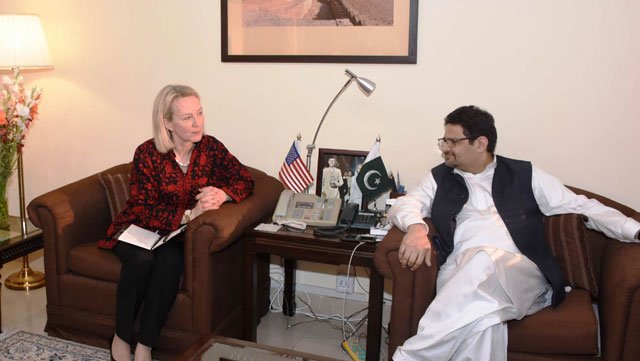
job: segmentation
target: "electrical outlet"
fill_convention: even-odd
[[[355,281],[353,276],[346,277],[348,276],[344,275],[337,275],[336,282],[336,291],[341,292],[345,292],[350,294],[354,292]]]

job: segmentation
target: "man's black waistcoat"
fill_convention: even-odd
[[[553,306],[559,304],[564,298],[564,289],[565,283],[563,274],[557,262],[551,253],[544,238],[543,215],[540,210],[534,196],[531,184],[532,176],[532,167],[530,162],[515,160],[503,157],[497,155],[497,164],[494,174],[492,186],[492,196],[497,210],[508,230],[518,249],[538,266],[553,288]],[[468,199],[469,193],[464,180],[459,174],[454,173],[452,168],[443,164],[432,169],[432,173],[438,186],[433,202],[431,219],[437,230],[437,234],[432,240],[437,251],[439,265],[443,264],[453,249],[453,236],[456,226],[456,217]]]

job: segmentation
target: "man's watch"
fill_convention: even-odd
[[[186,209],[188,210],[185,210],[184,214],[186,221],[186,223],[189,223],[191,221],[191,217],[192,211],[191,209]]]

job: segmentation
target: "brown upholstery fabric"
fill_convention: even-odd
[[[121,264],[112,251],[99,249],[95,242],[103,237],[112,219],[112,212],[103,182],[115,179],[114,175],[127,175],[130,171],[130,164],[122,164],[74,182],[35,198],[28,206],[29,217],[33,224],[42,229],[45,269],[47,276],[47,323],[44,329],[49,335],[106,348],[115,328],[115,295]],[[154,351],[154,358],[168,360],[184,350],[200,337],[211,333],[231,337],[240,337],[242,320],[242,272],[243,243],[242,234],[245,229],[271,215],[283,188],[278,180],[256,169],[248,168],[255,182],[253,193],[241,203],[227,203],[217,210],[207,211],[189,223],[184,237],[185,265],[181,287],[160,335],[158,346]],[[258,309],[260,316],[266,312],[269,304],[269,260],[260,259],[258,263]]]
[[[118,173],[105,171],[99,174],[100,181],[104,187],[109,205],[112,220],[117,216],[124,207],[127,201],[130,197],[130,173]]]
[[[598,322],[591,301],[590,294],[584,290],[576,289],[568,293],[564,301],[555,309],[548,307],[531,316],[526,317],[521,320],[515,320],[508,323],[509,340],[508,347],[510,351],[538,353],[543,345],[546,353],[557,354],[582,354],[593,355],[598,352]]]
[[[620,242],[607,237],[602,233],[586,229],[578,215],[548,217],[545,221],[545,231],[565,273],[565,277],[575,287],[556,309],[546,308],[521,320],[509,322],[508,361],[551,361],[640,360],[640,294],[640,244]],[[391,315],[389,325],[389,360],[399,345],[417,332],[417,325],[424,312],[435,296],[436,268],[423,265],[413,272],[401,267],[398,258],[398,250],[404,234],[394,227],[378,245],[374,257],[376,267],[383,276],[393,280]],[[568,187],[578,194],[583,194],[617,210],[630,217],[640,220],[640,213],[626,206],[602,196],[576,188]],[[597,307],[597,316],[593,308],[594,302]],[[435,264],[434,254],[431,262]]]
[[[545,227],[545,233],[548,245],[556,258],[561,268],[564,272],[568,284],[574,288],[579,288],[589,291],[594,298],[597,298],[598,292],[595,275],[591,261],[590,248],[587,243],[587,239],[585,236],[585,227],[582,220],[582,216],[577,214],[564,214],[544,218]]]

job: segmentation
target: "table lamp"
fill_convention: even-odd
[[[30,14],[0,14],[0,69],[9,69],[16,70],[52,68],[52,63],[43,28],[39,16]],[[25,290],[37,288],[44,285],[44,274],[30,269],[28,262],[28,256],[24,255],[23,260],[23,267],[21,271],[10,276],[5,280],[5,284],[8,288]],[[24,186],[24,176],[22,152],[18,152],[17,163],[19,194],[21,229],[23,237],[27,234],[27,223]]]
[[[320,129],[326,117],[333,105],[342,93],[349,87],[351,83],[355,81],[359,88],[366,96],[370,96],[373,92],[375,90],[376,84],[370,80],[365,78],[359,77],[352,72],[348,69],[345,69],[345,72],[349,78],[331,102],[324,113],[316,130],[313,140],[311,144],[307,145],[307,155],[306,160],[307,169],[311,172],[311,161],[312,153],[315,148],[315,143]],[[309,192],[309,189],[306,190]]]

